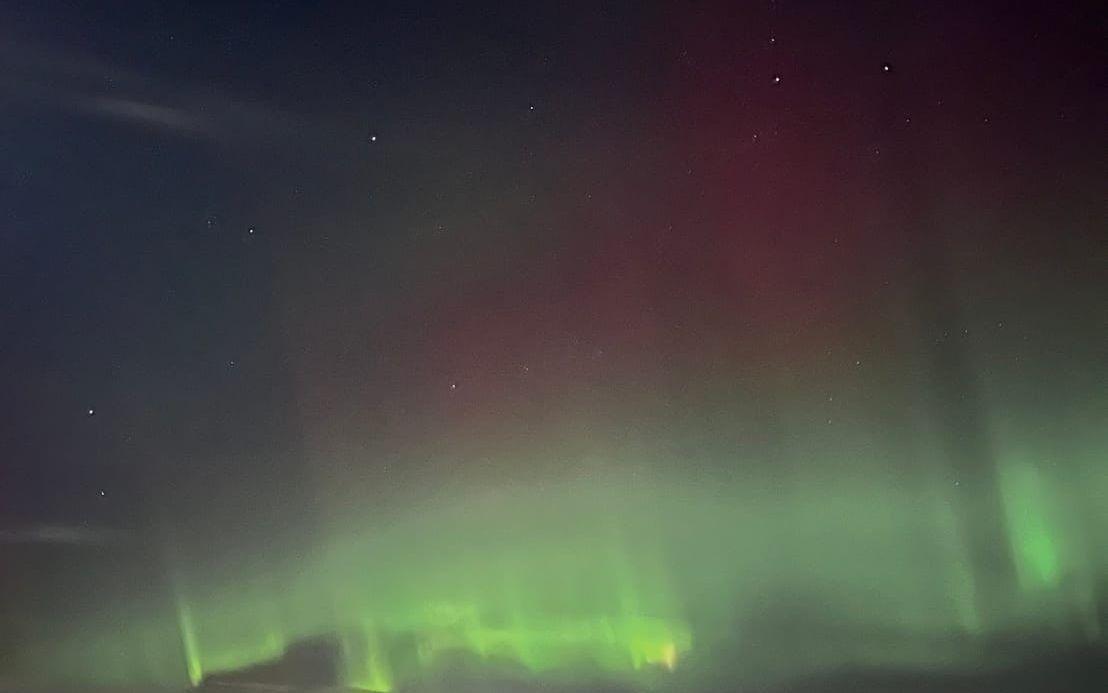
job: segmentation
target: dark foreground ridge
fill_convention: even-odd
[[[850,668],[807,677],[774,687],[751,687],[740,682],[727,683],[720,680],[703,689],[703,693],[912,693],[985,693],[993,691],[1008,693],[1101,693],[1108,690],[1108,658],[1101,649],[1087,648],[1028,657],[1018,665],[990,670],[929,671],[865,668]],[[190,691],[136,686],[122,687],[95,687],[79,686],[32,688],[0,682],[0,693],[261,693],[369,693],[362,689],[347,688],[338,684],[341,650],[333,640],[324,638],[294,644],[280,660],[235,671],[212,676]],[[633,688],[612,684],[564,684],[503,678],[486,678],[469,673],[455,678],[441,677],[432,682],[398,688],[394,693],[644,693]]]
[[[774,689],[771,693],[929,693],[933,691],[951,693],[985,693],[991,691],[1007,693],[1076,693],[1108,691],[1108,659],[1103,651],[1089,648],[1029,659],[1017,666],[987,671],[913,671],[865,668],[847,669],[807,679]]]
[[[1076,693],[1108,691],[1108,659],[1100,649],[1088,648],[1027,657],[1019,665],[992,670],[924,671],[866,668],[843,669],[759,691],[766,693],[922,693],[928,692],[973,693],[1000,691],[1007,693]],[[286,691],[290,693],[335,693],[353,691],[337,685],[341,651],[333,640],[320,639],[294,645],[279,661],[211,677],[197,691],[231,693],[235,691]],[[503,679],[481,679],[467,675],[461,680],[417,685],[399,689],[401,693],[639,693],[633,689],[611,684],[559,684]],[[751,691],[749,687],[736,683],[722,689],[712,688],[713,693],[728,691]]]

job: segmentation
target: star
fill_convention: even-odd
[[[87,410],[87,416],[91,417],[95,415],[95,410],[94,408],[90,408],[88,409]]]
[[[891,64],[888,62],[884,62],[881,67],[882,71],[888,74],[891,70]]]
[[[453,383],[453,381],[450,385],[450,388],[452,391],[457,389],[457,383]]]
[[[376,142],[377,140],[377,136],[375,135],[371,135],[369,139],[370,139],[370,142]]]
[[[775,74],[772,79],[774,84],[779,84],[781,81],[781,75],[777,74]]]
[[[98,491],[100,497],[104,497],[106,496],[106,492],[102,489],[100,489],[99,492]]]
[[[255,234],[256,229],[254,228],[256,227],[250,226],[248,230],[248,234],[252,235]]]

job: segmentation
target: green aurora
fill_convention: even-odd
[[[573,681],[606,679],[651,689],[678,689],[712,675],[725,651],[739,652],[745,676],[768,681],[845,662],[924,667],[981,660],[991,634],[1030,630],[1054,643],[1097,642],[1102,638],[1094,597],[1105,567],[1087,561],[1106,526],[1104,510],[1090,503],[1104,490],[1075,479],[1068,489],[1030,462],[1017,457],[1001,466],[999,476],[1014,578],[999,610],[988,611],[975,595],[980,587],[950,494],[933,483],[928,495],[893,478],[836,475],[817,485],[783,489],[750,481],[708,489],[681,483],[597,475],[587,481],[552,483],[537,491],[514,488],[467,494],[464,501],[437,499],[434,512],[394,520],[384,529],[335,535],[320,551],[281,565],[238,565],[231,580],[214,582],[175,565],[171,599],[150,597],[76,623],[65,640],[25,653],[28,671],[49,672],[56,680],[195,685],[209,675],[279,659],[291,643],[315,637],[337,637],[341,643],[344,685],[372,691],[402,690],[458,666]],[[801,634],[789,629],[793,619],[806,623]],[[800,641],[783,653],[776,643]],[[1091,505],[1072,503],[1085,494]]]

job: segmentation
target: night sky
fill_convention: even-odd
[[[369,691],[429,690],[456,677],[677,692],[781,685],[851,666],[934,672],[1003,668],[1037,654],[1103,647],[1108,616],[1108,258],[1104,17],[1095,4],[956,2],[761,2],[704,5],[628,3],[5,3],[0,18],[0,683],[183,687],[278,659],[305,642],[337,642],[337,683]]]

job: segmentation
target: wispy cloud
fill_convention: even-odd
[[[169,134],[227,139],[280,137],[301,129],[303,124],[294,116],[259,104],[248,103],[219,91],[164,83],[151,76],[110,64],[93,56],[0,36],[0,99],[30,108],[52,108],[88,116],[155,129]]]
[[[183,109],[122,98],[99,97],[89,99],[84,103],[92,112],[112,117],[185,133],[198,133],[205,130],[205,123],[193,114]]]
[[[121,543],[127,539],[127,533],[117,530],[60,526],[38,526],[34,527],[11,529],[0,529],[0,545],[11,544],[41,544],[103,546]]]

